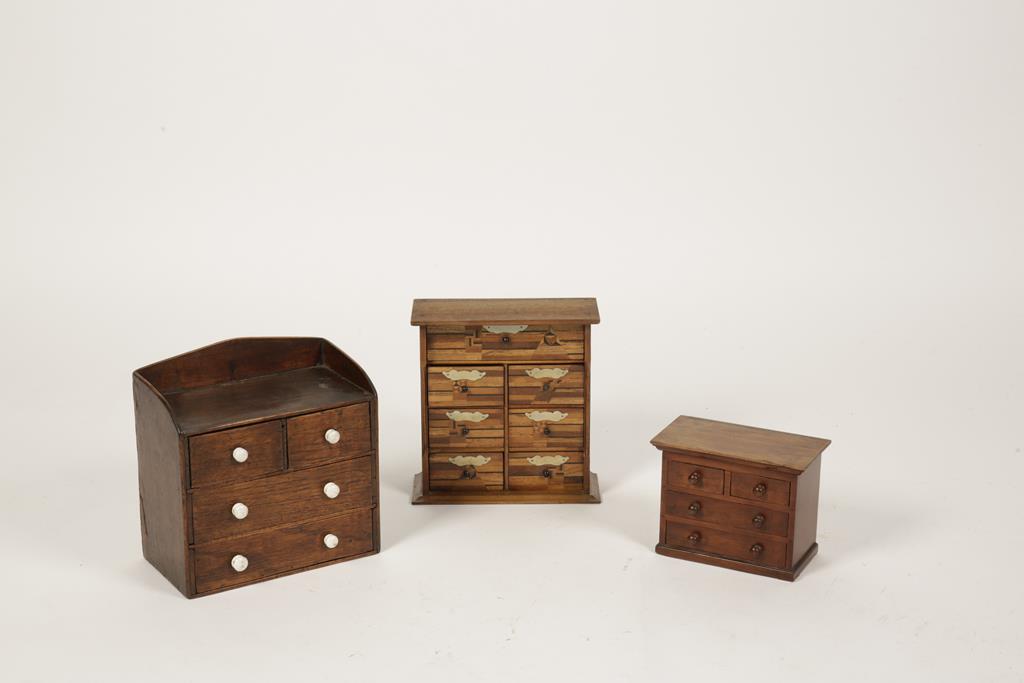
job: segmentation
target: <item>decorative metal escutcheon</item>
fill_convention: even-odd
[[[489,414],[477,411],[475,412],[465,412],[456,410],[446,412],[446,416],[451,420],[457,422],[473,422],[478,423],[486,420],[489,416]]]
[[[535,379],[561,379],[569,374],[569,370],[560,368],[533,368],[525,371],[528,376]]]
[[[442,372],[443,376],[452,381],[477,381],[486,376],[486,372],[482,372],[477,370],[456,370],[447,370]]]
[[[517,334],[527,329],[529,325],[483,325],[483,329],[487,332],[497,334]]]
[[[530,411],[523,414],[530,420],[536,422],[559,422],[565,419],[570,414],[559,411]]]
[[[534,455],[526,459],[528,463],[535,466],[560,466],[569,461],[569,457],[561,455]]]
[[[490,457],[481,455],[471,456],[460,455],[448,458],[448,461],[452,464],[461,467],[472,466],[478,468],[485,465],[491,461]]]

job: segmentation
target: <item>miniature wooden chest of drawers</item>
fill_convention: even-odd
[[[597,478],[590,470],[589,447],[590,328],[600,320],[595,299],[424,299],[414,301],[411,324],[420,327],[422,406],[422,472],[414,480],[413,503],[600,503]]]
[[[660,537],[656,550],[659,554],[793,581],[817,552],[816,533],[821,453],[831,441],[690,417],[680,416],[651,440],[663,453]]]
[[[142,368],[133,373],[143,555],[187,597],[195,597],[380,551],[378,499],[377,416],[376,393],[367,375],[342,351],[320,338],[246,338],[222,342]]]

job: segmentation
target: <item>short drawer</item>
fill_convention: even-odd
[[[445,452],[435,453],[431,452],[429,458],[429,481],[431,491],[482,491],[503,490],[504,484],[503,453],[457,453]]]
[[[370,452],[372,448],[369,403],[362,403],[300,416],[287,419],[288,460],[293,469],[335,460],[359,457]]]
[[[583,361],[585,353],[584,326],[533,326],[518,324],[495,324],[491,325],[469,325],[433,326],[427,327],[427,361],[432,362],[467,362],[495,360],[508,361]]]
[[[724,470],[720,469],[707,467],[676,460],[668,460],[666,467],[666,485],[673,489],[683,489],[720,494],[724,493]]]
[[[198,489],[192,493],[193,537],[196,544],[252,532],[276,525],[297,522],[311,517],[326,516],[356,507],[369,507],[374,503],[373,494],[374,490],[370,456],[307,469],[280,474],[248,482]]]
[[[500,366],[463,366],[459,367],[447,366],[429,366],[427,370],[427,402],[430,407],[454,407],[492,405],[504,405],[504,368]]]
[[[584,437],[584,409],[571,407],[540,407],[526,410],[520,408],[509,411],[509,445],[511,449],[522,450],[582,450]]]
[[[664,492],[664,514],[669,516],[706,522],[750,532],[757,532],[786,537],[789,532],[789,514],[772,509],[760,508],[692,494],[669,491]]]
[[[189,441],[189,465],[191,486],[195,487],[218,483],[245,480],[284,470],[284,452],[283,421],[276,420],[259,424],[191,437]]]
[[[583,452],[543,452],[541,453],[515,453],[510,455],[508,478],[509,490],[534,490],[545,491],[580,490],[583,486]]]
[[[508,374],[509,394],[509,405],[516,406],[544,405],[551,406],[584,406],[585,373],[583,365],[564,364],[566,365],[517,365],[509,366]]]
[[[429,444],[431,449],[450,450],[496,451],[504,449],[504,409],[500,407],[471,410],[459,409],[429,409],[428,414],[428,424]]]
[[[305,522],[239,538],[222,541],[194,548],[196,591],[202,593],[270,577],[282,573],[370,552],[374,549],[372,509],[360,509],[337,516]]]
[[[744,473],[733,473],[731,478],[730,495],[738,498],[785,506],[789,505],[790,497],[790,485],[788,481],[766,477],[759,475]]]
[[[786,553],[787,549],[786,541],[726,532],[695,525],[689,525],[666,521],[666,544],[673,547],[715,554],[734,559],[767,566],[782,568],[787,565]]]

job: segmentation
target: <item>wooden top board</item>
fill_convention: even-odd
[[[414,299],[410,324],[414,326],[456,324],[528,323],[596,324],[601,322],[595,298],[538,298],[534,299]]]
[[[679,416],[656,436],[650,442],[661,450],[686,451],[744,461],[802,473],[830,444],[830,440],[686,416]]]

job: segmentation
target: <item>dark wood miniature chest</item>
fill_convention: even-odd
[[[816,532],[821,454],[831,441],[698,418],[680,416],[651,440],[663,453],[660,539],[655,551],[663,555],[793,581],[817,552]]]
[[[222,342],[141,368],[133,373],[139,476],[139,497],[144,557],[189,598],[379,552],[380,545],[378,504],[377,397],[371,381],[353,360],[326,340],[315,338],[244,338]]]
[[[600,503],[597,477],[590,470],[590,429],[591,326],[600,321],[595,298],[576,299],[415,299],[411,323],[420,328],[420,362],[422,397],[422,472],[414,478],[413,503]]]

